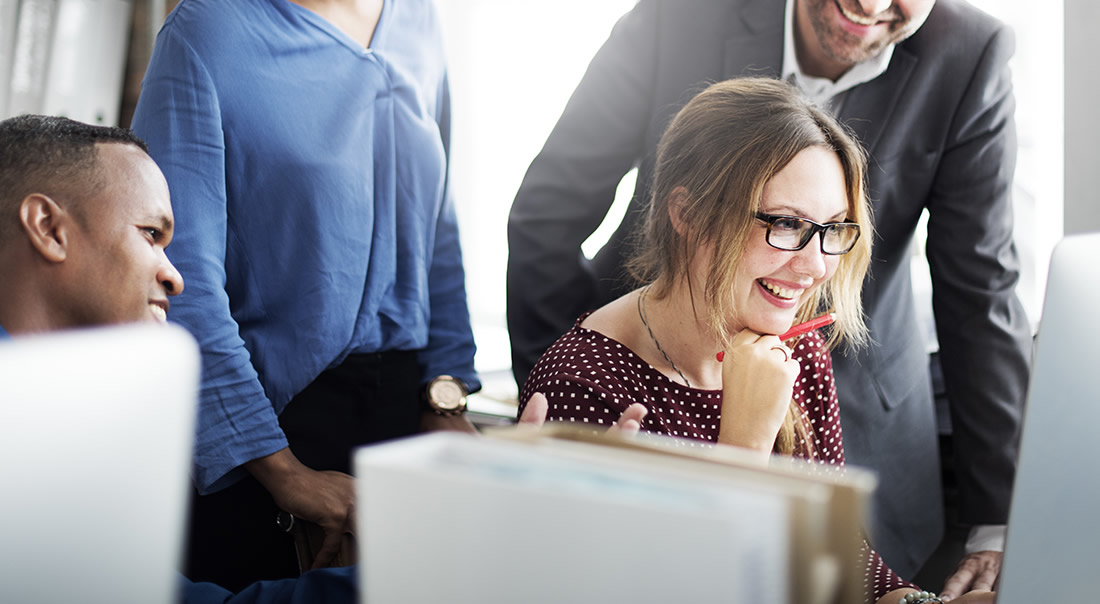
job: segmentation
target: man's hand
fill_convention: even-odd
[[[958,604],[995,604],[995,592],[989,591],[976,590],[967,593],[954,600],[952,600]]]
[[[946,601],[954,599],[971,590],[993,590],[1000,572],[1003,553],[998,551],[980,551],[965,556],[960,562],[954,574],[948,578],[940,595]]]
[[[954,600],[957,604],[995,604],[995,593],[991,591],[972,591]],[[893,590],[877,600],[876,604],[896,604],[905,595],[915,590],[904,588],[903,589]],[[940,597],[947,601],[941,594]]]
[[[345,533],[356,534],[354,480],[352,476],[336,471],[315,471],[302,464],[287,447],[275,453],[246,463],[245,467],[271,494],[279,508],[297,517],[317,524],[324,530],[325,539],[314,561],[313,568],[327,567],[338,553]]]
[[[645,406],[639,403],[633,403],[627,408],[609,430],[624,435],[633,435],[639,432],[642,421],[648,412]],[[541,393],[537,392],[532,394],[523,412],[519,418],[517,423],[538,426],[543,425],[548,411],[548,403],[546,397]]]

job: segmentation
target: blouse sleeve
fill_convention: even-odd
[[[275,452],[288,446],[272,406],[264,392],[231,312],[226,290],[227,202],[225,145],[217,88],[204,63],[169,21],[161,31],[147,71],[131,127],[145,139],[170,188],[176,224],[174,240],[166,252],[185,280],[185,290],[173,300],[169,318],[185,326],[196,337],[202,350],[203,378],[192,472],[199,491],[206,494],[227,486],[244,474],[240,464]]]
[[[590,378],[566,374],[557,374],[542,380],[529,380],[523,390],[519,412],[521,413],[532,393],[539,392],[546,396],[548,405],[546,422],[568,422],[591,425],[594,431],[601,431],[610,428],[631,402]]]
[[[436,105],[436,119],[445,155],[446,171],[443,202],[437,219],[434,246],[429,272],[429,293],[430,315],[428,344],[419,356],[424,371],[423,380],[427,381],[437,376],[446,374],[461,378],[472,392],[480,389],[481,385],[474,366],[475,346],[468,304],[457,214],[452,192],[451,151],[451,98],[448,77],[445,70],[438,86]],[[433,45],[442,49],[442,35],[433,15],[430,38]]]
[[[844,453],[838,400],[830,354],[819,334],[810,333],[795,344],[794,357],[800,361],[801,366],[793,394],[793,398],[802,410],[802,418],[812,439],[812,445],[807,456],[839,468],[844,466]]]
[[[860,562],[864,568],[864,590],[867,601],[873,603],[886,594],[893,590],[906,587],[921,590],[917,586],[902,579],[886,564],[875,550],[869,544],[866,539],[861,539],[859,554]]]

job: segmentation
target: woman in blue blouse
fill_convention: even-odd
[[[455,376],[467,389],[479,388],[448,165],[450,101],[439,25],[430,0],[235,0],[181,0],[159,33],[132,126],[146,142],[169,182],[178,227],[170,256],[189,286],[172,306],[169,318],[189,328],[203,350],[203,382],[194,464],[196,489],[189,557],[189,576],[235,589],[255,580],[297,574],[291,539],[274,528],[277,507],[322,526],[327,534],[321,561],[334,554],[344,532],[354,532],[352,479],[347,475],[350,449],[360,444],[411,434],[419,430],[422,385],[439,376]]]

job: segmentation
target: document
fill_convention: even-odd
[[[854,469],[850,476],[818,476],[793,462],[771,467],[726,448],[690,448],[664,437],[626,440],[557,428],[540,431],[505,429],[482,436],[435,433],[361,449],[356,453],[362,597],[364,602],[623,602],[720,601],[726,603],[842,602],[861,598],[862,580],[855,550],[864,501],[875,481],[867,474]]]

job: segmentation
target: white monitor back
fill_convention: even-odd
[[[199,375],[199,353],[192,337],[179,327],[146,325],[98,329],[0,340],[0,479],[5,493],[0,498],[0,518],[3,522],[0,544],[0,602],[166,603],[178,601],[177,571],[181,559]]]
[[[1100,409],[1100,326],[1100,233],[1065,237],[1053,251],[1024,419],[1018,467],[1011,506],[1004,560],[998,598],[998,604],[1022,604],[1026,602],[1065,602],[1086,601],[1095,597],[1095,553],[1100,534],[1097,524],[1097,512],[1100,508],[1100,480],[1095,465]]]

